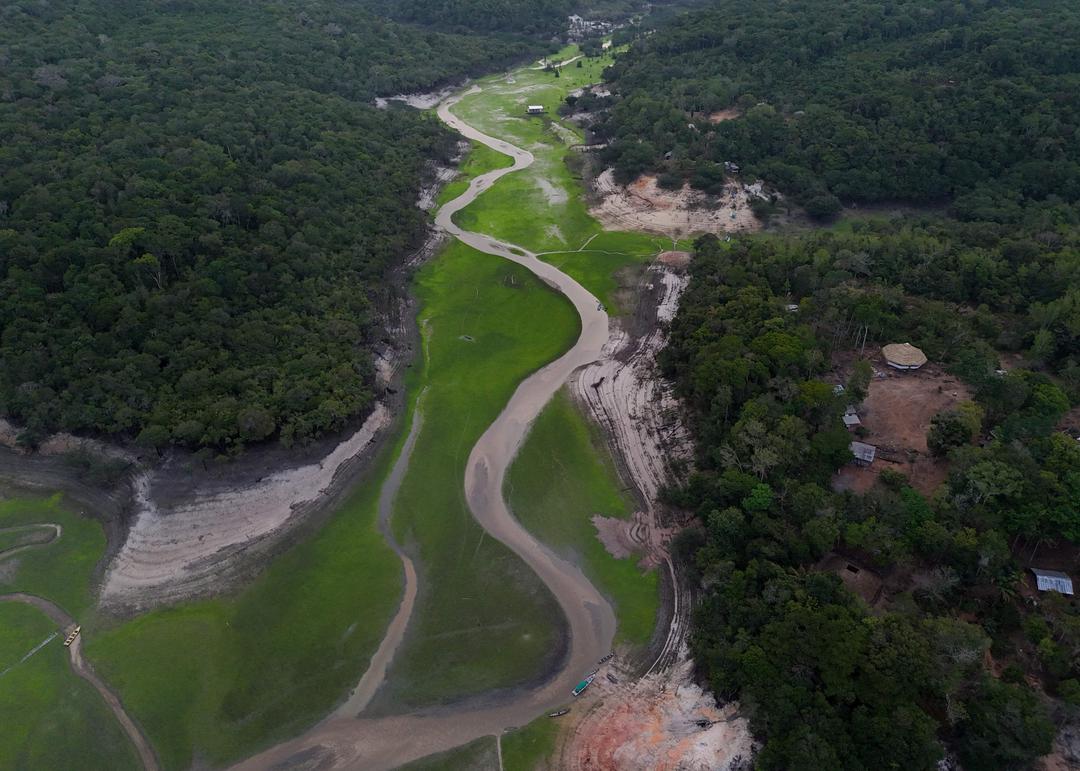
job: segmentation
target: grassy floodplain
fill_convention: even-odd
[[[408,636],[390,673],[389,687],[379,703],[400,708],[509,686],[535,678],[553,662],[560,615],[553,598],[517,557],[484,534],[466,509],[461,482],[469,450],[524,377],[568,348],[578,334],[578,320],[569,304],[520,267],[455,243],[420,271],[416,279],[425,354],[407,383],[412,396],[424,389],[425,423],[396,504],[394,526],[399,538],[419,555],[421,593]],[[324,715],[362,674],[401,595],[401,568],[375,527],[377,490],[400,446],[403,431],[377,460],[368,480],[316,535],[279,556],[253,583],[232,595],[149,612],[128,620],[84,617],[85,653],[148,734],[167,769],[225,764],[271,742],[298,732]],[[500,181],[500,195],[485,195],[462,216],[476,217],[474,227],[541,250],[565,250],[568,244],[554,240],[542,220],[558,219],[563,234],[582,241],[569,251],[544,255],[612,304],[615,270],[645,261],[658,249],[656,240],[632,234],[601,234],[579,200],[579,187],[562,161],[569,139],[550,124],[522,118],[504,122],[516,132],[535,133],[535,142],[509,131],[496,132],[549,158],[545,172],[567,192],[564,210],[550,215],[541,190],[540,208],[523,217],[502,203],[502,186],[521,174]],[[105,546],[100,526],[66,511],[52,499],[0,510],[0,527],[54,521],[65,527],[61,541],[23,554],[16,582],[4,587],[40,593],[81,618],[90,606],[89,577]],[[505,165],[507,158],[475,147],[465,166],[467,176]],[[557,545],[583,538],[571,548],[586,554],[596,539],[572,527],[547,531]],[[596,481],[608,471],[596,457],[583,484],[592,493],[611,489]],[[81,749],[71,732],[50,742],[68,753]],[[529,468],[531,454],[514,470],[522,481],[545,472]],[[621,620],[626,639],[638,639],[641,622]],[[568,77],[555,87],[564,94],[576,81]],[[590,237],[589,250],[574,250]],[[453,185],[439,200],[456,195]],[[522,226],[520,235],[502,231]],[[656,594],[648,578],[641,585]]]
[[[395,506],[394,527],[400,541],[413,547],[420,558],[420,596],[406,639],[393,664],[381,700],[398,706],[416,705],[511,685],[537,677],[552,661],[561,613],[546,588],[518,557],[482,531],[467,508],[462,483],[467,456],[480,435],[495,418],[523,378],[570,347],[579,333],[579,321],[570,304],[519,266],[455,242],[417,274],[416,290],[422,304],[420,317],[424,338],[424,422]]]
[[[657,576],[655,571],[643,575],[632,559],[617,559],[608,554],[597,537],[591,518],[594,514],[627,519],[634,511],[633,501],[622,490],[610,455],[596,429],[587,422],[564,389],[558,393],[536,421],[507,478],[506,492],[513,512],[528,529],[565,556],[581,564],[589,578],[613,602],[618,622],[616,642],[647,644],[653,630],[658,604]]]
[[[117,770],[138,768],[133,748],[97,692],[72,672],[59,634],[23,662],[26,656],[58,630],[54,623],[36,608],[14,603],[0,603],[0,769],[68,768]],[[60,541],[0,559],[0,593],[20,591],[48,597],[72,614],[81,614],[89,604],[88,583],[91,571],[104,549],[104,536],[98,523],[81,518],[62,506],[58,496],[45,499],[19,499],[0,502],[0,529],[44,521],[61,525],[64,534]]]
[[[577,126],[558,117],[556,110],[571,91],[600,81],[603,69],[613,62],[610,52],[598,57],[583,59],[560,68],[560,75],[529,67],[479,80],[480,92],[466,96],[454,108],[455,114],[489,135],[499,137],[533,153],[535,161],[530,167],[503,178],[455,218],[459,225],[540,252],[543,258],[573,277],[613,310],[619,311],[614,299],[615,273],[628,266],[644,264],[662,249],[673,248],[670,240],[638,233],[605,231],[589,214],[582,196],[582,182],[571,146],[585,141]],[[579,54],[576,46],[570,46],[550,58],[554,61],[565,61]],[[541,116],[527,116],[525,111],[528,104],[542,104],[548,112]],[[492,152],[485,147],[473,145],[482,160]],[[480,160],[477,167],[487,171]]]
[[[402,578],[400,563],[378,532],[375,521],[379,483],[363,484],[318,534],[279,557],[250,585],[236,595],[153,611],[126,622],[88,634],[85,649],[99,671],[120,693],[126,705],[148,733],[167,768],[186,768],[196,761],[218,766],[239,758],[271,740],[295,734],[325,714],[362,675],[401,596]],[[383,479],[401,443],[382,453],[369,479]]]

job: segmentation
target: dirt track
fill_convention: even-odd
[[[616,619],[610,605],[577,567],[557,556],[526,531],[511,515],[502,496],[504,475],[535,417],[576,369],[597,360],[608,337],[608,318],[595,297],[570,277],[528,251],[480,234],[462,230],[451,219],[503,176],[531,165],[533,154],[473,129],[449,111],[463,94],[445,101],[438,110],[439,118],[466,137],[512,157],[514,165],[475,177],[462,195],[440,208],[435,224],[470,247],[520,264],[572,301],[581,318],[581,336],[569,351],[523,381],[495,422],[485,432],[470,453],[464,482],[466,497],[473,515],[485,530],[515,551],[540,577],[559,601],[570,626],[570,648],[562,669],[541,686],[487,706],[436,709],[420,714],[372,719],[343,716],[339,711],[300,737],[277,746],[236,766],[241,769],[290,768],[330,769],[361,768],[372,771],[394,767],[414,759],[458,746],[481,736],[497,734],[510,727],[523,725],[543,712],[565,703],[573,686],[611,647]]]
[[[82,636],[78,635],[68,649],[71,667],[75,673],[94,687],[108,706],[135,747],[144,768],[148,771],[157,771],[160,767],[150,743],[125,711],[118,697],[96,674],[88,662],[82,657],[81,648]],[[75,620],[62,609],[46,599],[33,595],[21,593],[0,595],[0,602],[18,602],[30,605],[41,611],[66,633],[76,626]]]

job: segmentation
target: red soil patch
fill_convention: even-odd
[[[673,267],[686,267],[691,262],[691,253],[684,251],[668,251],[660,253],[657,259],[663,264]]]

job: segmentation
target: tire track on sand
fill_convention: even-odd
[[[474,129],[450,111],[462,97],[480,91],[476,86],[443,102],[438,109],[439,118],[466,137],[513,158],[513,165],[475,177],[461,196],[443,205],[436,218],[436,225],[470,247],[520,264],[572,302],[581,319],[581,334],[571,350],[522,381],[501,414],[476,443],[468,460],[464,483],[468,504],[479,525],[518,554],[552,591],[568,620],[571,641],[563,667],[544,684],[483,707],[437,708],[414,714],[382,718],[348,717],[335,713],[298,738],[276,746],[238,765],[237,769],[385,769],[526,723],[539,715],[566,702],[575,683],[610,649],[615,629],[615,612],[578,567],[562,559],[534,538],[512,516],[502,495],[503,479],[533,420],[575,369],[597,360],[608,337],[608,318],[596,298],[573,279],[525,249],[459,228],[451,219],[504,175],[527,168],[534,160],[531,153]]]

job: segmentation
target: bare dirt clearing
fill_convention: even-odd
[[[835,489],[864,492],[872,487],[883,469],[891,468],[908,476],[911,485],[928,496],[944,481],[948,473],[947,461],[933,457],[928,451],[926,438],[933,416],[970,398],[970,392],[963,383],[934,365],[928,365],[915,372],[896,372],[879,362],[875,364],[877,371],[870,384],[868,397],[857,409],[865,434],[859,440],[877,446],[877,457],[870,468],[862,468],[852,465],[844,467],[833,480]]]
[[[613,172],[609,169],[600,174],[594,185],[599,201],[590,208],[590,214],[609,230],[643,231],[678,238],[705,233],[739,233],[759,230],[761,225],[750,209],[750,195],[742,184],[732,181],[727,184],[722,196],[710,196],[694,190],[686,183],[680,190],[666,190],[660,187],[655,176],[644,175],[625,187],[615,183]]]
[[[639,680],[615,684],[599,678],[594,685],[596,701],[566,737],[551,767],[576,771],[652,771],[656,769],[687,771],[717,771],[730,768],[752,756],[754,746],[746,719],[738,715],[738,704],[719,706],[711,694],[704,692],[692,679],[693,665],[684,651],[680,661],[670,672],[648,675]]]
[[[708,121],[712,124],[718,124],[725,121],[734,119],[739,117],[741,114],[737,108],[729,108],[722,110],[716,111],[708,115]]]

